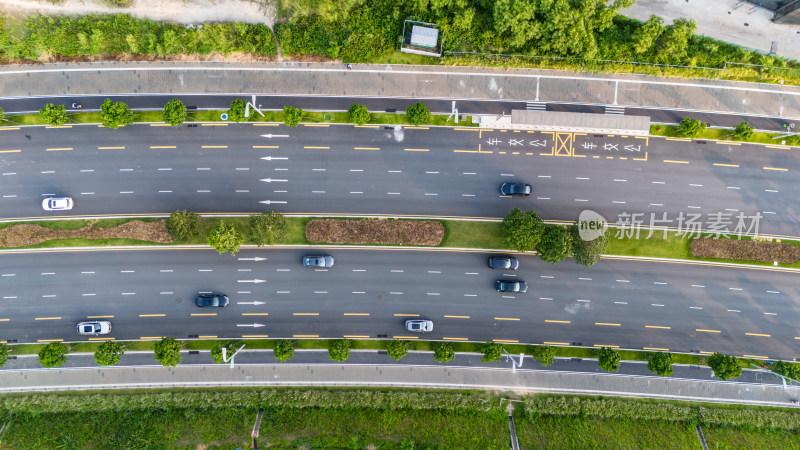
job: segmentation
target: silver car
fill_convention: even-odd
[[[109,334],[111,330],[111,323],[108,321],[93,321],[89,322],[80,322],[77,326],[77,330],[80,335],[94,335]]]
[[[417,332],[421,333],[430,332],[433,330],[433,322],[430,320],[423,320],[418,319],[414,320],[407,320],[405,323],[405,330],[412,332]]]
[[[42,206],[45,211],[54,211],[71,210],[74,205],[73,199],[70,197],[49,197],[42,200]]]
[[[304,256],[302,262],[304,267],[325,268],[331,268],[334,264],[334,260],[332,256]]]

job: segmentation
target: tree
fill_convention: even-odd
[[[656,352],[648,355],[648,361],[647,368],[653,373],[655,373],[659,376],[670,376],[673,372],[673,358],[671,353],[667,352]]]
[[[406,110],[406,115],[409,122],[414,125],[418,125],[423,124],[429,122],[431,116],[430,111],[423,103],[418,102],[413,105],[409,106]]]
[[[553,363],[555,358],[556,352],[555,348],[545,345],[538,345],[533,347],[532,356],[535,359],[539,359],[542,366],[547,367]]]
[[[408,354],[409,341],[398,339],[394,339],[396,340],[389,341],[387,345],[387,351],[388,355],[394,359],[399,361]]]
[[[66,111],[64,105],[55,105],[51,103],[47,103],[43,108],[39,110],[39,114],[45,122],[53,126],[61,126],[67,122],[67,116]]]
[[[155,360],[161,363],[163,366],[168,367],[175,366],[181,363],[182,359],[180,352],[182,347],[182,343],[173,338],[163,338],[155,344],[154,354]]]
[[[707,126],[707,124],[697,119],[686,117],[680,122],[679,127],[679,133],[684,136],[691,137],[697,136],[699,134],[704,131]]]
[[[340,339],[338,340],[334,340],[330,342],[328,350],[330,360],[340,362],[344,362],[349,358],[350,354],[351,340],[349,339]]]
[[[572,249],[572,238],[569,230],[563,226],[547,224],[544,229],[537,250],[542,260],[551,263],[556,263],[561,261],[568,257]]]
[[[274,350],[274,356],[279,362],[283,362],[287,361],[293,357],[294,351],[294,342],[287,340],[283,339],[277,341]]]
[[[207,243],[221,254],[229,251],[235,256],[244,240],[244,235],[235,229],[234,225],[220,221],[215,228],[210,231],[207,236]]]
[[[502,356],[503,352],[503,348],[501,344],[496,342],[486,342],[481,345],[481,351],[483,354],[481,361],[486,362],[498,361]]]
[[[598,352],[598,363],[601,368],[607,372],[615,372],[619,370],[621,358],[618,352],[612,348],[606,347],[601,347]]]
[[[753,136],[755,127],[751,126],[745,121],[740,123],[735,127],[733,135],[735,139],[744,140],[748,140]]]
[[[165,225],[170,237],[175,241],[182,240],[190,236],[198,233],[198,227],[199,215],[195,212],[184,210],[175,210],[167,220]]]
[[[8,359],[9,347],[8,345],[4,343],[0,343],[0,367],[4,367]]]
[[[632,35],[632,39],[634,43],[634,51],[638,54],[644,54],[651,50],[658,39],[664,31],[663,20],[662,18],[655,15],[651,15],[648,21],[638,26],[634,31]]]
[[[231,102],[229,110],[227,111],[228,119],[229,121],[240,122],[245,120],[244,113],[245,115],[246,106],[243,100],[237,98]]]
[[[42,366],[47,368],[58,367],[62,366],[65,361],[66,363],[66,355],[68,352],[68,347],[60,342],[51,342],[39,351],[38,356],[39,361]]]
[[[296,108],[289,106],[284,106],[283,110],[284,114],[285,125],[287,126],[294,127],[298,126],[304,117],[305,111],[300,108]]]
[[[252,242],[260,246],[273,244],[285,234],[286,228],[286,221],[284,215],[273,211],[266,211],[259,214],[250,215],[249,220],[249,236]]]
[[[455,355],[452,343],[448,342],[435,342],[433,346],[435,360],[440,363],[446,363],[454,359]]]
[[[798,381],[800,381],[800,363],[795,363],[785,362],[780,360],[775,363],[773,367],[773,371],[777,373]],[[0,367],[2,367],[1,363]]]
[[[656,61],[661,63],[672,64],[683,63],[686,59],[688,54],[689,42],[693,35],[696,28],[696,23],[693,19],[691,20],[680,18],[674,20],[673,24],[667,27],[657,41],[656,47]]]
[[[732,356],[720,354],[719,352],[715,353],[707,359],[707,365],[713,369],[714,375],[723,380],[726,380],[740,377],[743,369],[740,367],[736,358]]]
[[[107,98],[106,98],[101,107],[101,119],[103,126],[110,128],[117,129],[121,126],[130,125],[136,120],[137,116],[135,112],[131,110],[127,104],[123,102],[114,102]]]
[[[576,263],[584,265],[586,267],[590,267],[601,259],[601,255],[605,253],[607,249],[609,241],[609,231],[598,237],[590,241],[583,240],[580,236],[578,225],[574,225],[570,227],[572,255]]]
[[[225,348],[226,352],[226,356],[229,357],[236,351],[236,347],[234,342],[229,340],[223,341],[217,341],[212,347],[210,351],[211,356],[213,360],[216,364],[221,364],[225,362],[223,358],[222,349]]]
[[[182,101],[178,99],[174,99],[165,104],[162,114],[162,120],[174,127],[178,126],[185,122],[187,117],[187,111],[186,107]]]
[[[95,360],[98,365],[105,366],[114,366],[120,361],[121,357],[125,352],[125,349],[122,343],[111,341],[106,341],[98,347],[95,353]]]
[[[544,228],[544,222],[532,211],[522,211],[517,208],[515,208],[507,214],[502,221],[503,241],[506,246],[510,248],[521,252],[532,251],[536,249],[539,244]]]
[[[371,120],[371,116],[366,106],[356,104],[352,104],[348,111],[349,115],[349,120],[351,123],[355,123],[360,126],[363,125]]]

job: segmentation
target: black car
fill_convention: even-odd
[[[523,293],[527,291],[527,285],[524,281],[512,280],[497,280],[495,285],[497,292],[506,292]]]
[[[503,183],[500,188],[501,195],[512,196],[530,196],[532,193],[532,186],[528,184],[520,183]]]
[[[515,270],[519,267],[519,262],[516,258],[505,256],[498,256],[496,257],[490,257],[488,261],[489,267],[493,269],[511,270]]]
[[[225,295],[219,294],[200,294],[196,297],[195,302],[196,306],[201,307],[223,307],[227,306],[229,302],[229,298]]]

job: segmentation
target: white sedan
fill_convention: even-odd
[[[90,322],[82,322],[77,325],[77,330],[79,334],[84,335],[95,335],[106,334],[110,333],[111,329],[111,323],[108,321],[94,321]]]
[[[73,199],[70,197],[49,197],[42,200],[42,206],[45,211],[56,211],[71,210],[74,205]]]

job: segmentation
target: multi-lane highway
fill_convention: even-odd
[[[582,209],[594,209],[614,223],[631,217],[644,224],[686,228],[690,219],[706,230],[715,221],[729,231],[755,231],[752,218],[759,214],[758,233],[796,237],[798,185],[793,181],[800,165],[796,150],[722,142],[544,132],[413,127],[355,127],[351,125],[308,125],[295,128],[257,124],[204,124],[196,127],[130,126],[116,131],[95,126],[5,128],[0,146],[0,215],[4,218],[41,217],[40,199],[48,195],[71,195],[77,204],[68,216],[167,213],[185,207],[202,213],[251,212],[270,208],[289,213],[420,215],[502,218],[512,207],[534,209],[546,220],[575,220]],[[525,181],[534,185],[534,195],[524,200],[500,197],[497,187],[504,181]]]
[[[522,256],[519,270],[511,272],[491,270],[486,265],[487,254],[480,252],[360,250],[332,249],[322,250],[336,258],[334,267],[327,270],[302,268],[300,258],[309,252],[301,249],[247,249],[233,257],[206,250],[61,251],[35,251],[2,255],[0,338],[20,342],[88,339],[75,333],[75,323],[88,319],[112,320],[112,338],[120,339],[170,337],[387,337],[410,336],[402,327],[405,319],[418,317],[434,320],[433,339],[572,344],[591,346],[604,345],[689,352],[714,352],[789,359],[798,357],[796,342],[799,338],[796,274],[770,269],[724,268],[704,265],[615,260],[605,260],[588,270],[571,262],[551,265],[531,256]],[[196,308],[192,301],[198,292],[221,292],[229,295],[232,303],[226,308]],[[493,282],[501,277],[529,282],[528,293],[511,295],[494,292]]]

